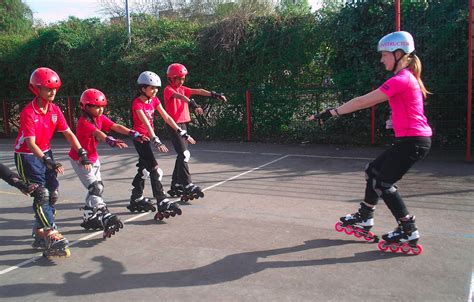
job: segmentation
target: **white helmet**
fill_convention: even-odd
[[[379,40],[378,44],[378,52],[384,51],[393,52],[399,49],[403,50],[407,54],[411,54],[415,49],[414,40],[411,34],[405,31],[399,31],[388,34]]]
[[[153,72],[149,71],[143,71],[139,76],[137,80],[137,84],[142,85],[146,85],[158,87],[161,87],[161,80],[159,76]]]

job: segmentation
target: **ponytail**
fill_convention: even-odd
[[[427,95],[432,93],[428,91],[423,82],[421,78],[422,66],[421,61],[417,56],[416,54],[412,53],[413,54],[409,55],[409,60],[408,67],[413,74],[417,80],[421,89],[424,98],[426,99]]]

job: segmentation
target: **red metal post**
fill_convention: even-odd
[[[395,3],[395,29],[396,31],[400,31],[401,29],[401,20],[400,15],[401,17],[400,4],[400,0],[396,0]]]
[[[68,97],[67,100],[67,107],[68,123],[70,128],[74,131],[75,131],[75,128],[73,116],[72,106],[70,97]]]
[[[471,136],[472,130],[472,92],[473,94],[472,87],[473,77],[472,73],[473,57],[472,59],[473,51],[473,30],[474,22],[473,17],[474,19],[473,12],[473,0],[469,0],[469,16],[468,27],[469,25],[468,32],[468,97],[467,102],[468,100],[467,109],[467,136],[466,141],[467,145],[466,152],[466,161],[471,161],[471,146],[472,140]]]
[[[375,143],[375,119],[376,105],[375,105],[371,107],[371,144],[374,145]]]
[[[252,127],[251,118],[251,105],[250,107],[251,100],[250,95],[250,91],[247,90],[245,94],[246,96],[246,104],[247,122],[247,139],[250,143],[251,139],[251,131]]]
[[[5,100],[3,100],[3,122],[4,126],[5,136],[10,136],[10,132],[9,117],[9,113],[8,115],[9,109],[8,102]]]

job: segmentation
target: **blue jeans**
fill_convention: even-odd
[[[40,187],[32,195],[37,196],[36,194],[42,190],[43,190],[51,196],[51,193],[58,189],[59,185],[57,178],[57,172],[53,170],[48,169],[42,161],[32,154],[25,154],[15,153],[15,162],[19,175],[24,179],[31,183],[37,183]],[[52,228],[55,224],[55,213],[56,211],[54,205],[49,202],[34,197],[33,206],[36,221],[35,226],[37,228]],[[52,158],[53,158],[52,150],[43,153]]]

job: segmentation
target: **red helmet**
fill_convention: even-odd
[[[107,104],[107,100],[105,95],[100,91],[96,89],[86,89],[82,94],[80,98],[80,105],[81,109],[85,109],[87,105],[102,106],[106,106]]]
[[[185,66],[181,64],[177,63],[174,63],[170,65],[167,70],[167,77],[170,78],[181,77],[179,78],[185,77],[188,73],[188,72]]]
[[[44,67],[40,67],[33,71],[30,77],[29,89],[37,96],[39,95],[38,86],[53,89],[59,89],[61,85],[61,80],[56,72],[48,68]]]

